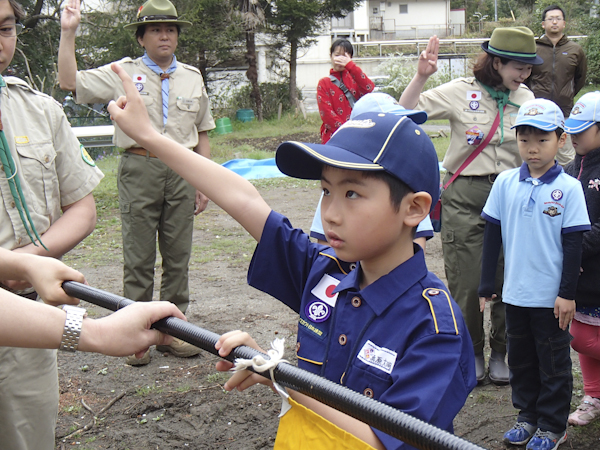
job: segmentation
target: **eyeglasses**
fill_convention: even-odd
[[[24,27],[24,25],[20,23],[15,23],[17,24],[6,24],[0,25],[0,36],[5,37],[15,37],[19,35],[23,31]]]
[[[544,20],[547,22],[560,22],[564,20],[562,17],[549,17]]]

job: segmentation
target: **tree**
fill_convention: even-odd
[[[289,47],[289,83],[290,103],[295,106],[298,102],[296,72],[298,49],[307,44],[323,29],[327,21],[333,18],[344,18],[360,4],[362,0],[273,0],[265,4],[265,12],[267,27],[270,32],[283,37],[285,42]]]
[[[246,42],[246,53],[245,57],[248,64],[246,75],[252,86],[251,97],[253,99],[257,113],[257,117],[259,121],[263,121],[262,101],[260,89],[258,82],[258,73],[256,53],[255,33],[257,28],[265,24],[265,17],[264,12],[258,0],[238,0],[237,5],[245,30]]]

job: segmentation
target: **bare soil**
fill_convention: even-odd
[[[61,395],[56,444],[58,449],[74,448],[79,449],[272,449],[276,434],[281,400],[265,386],[256,386],[245,392],[226,393],[221,388],[227,377],[213,369],[218,357],[206,353],[185,360],[157,352],[153,347],[151,364],[141,367],[132,367],[125,364],[124,359],[85,353],[59,353],[59,371]],[[277,337],[286,337],[286,356],[293,360],[297,315],[270,297],[246,285],[246,272],[254,245],[252,240],[243,229],[212,202],[205,212],[195,219],[194,252],[190,269],[191,304],[186,315],[190,322],[216,333],[237,329],[248,331],[265,348]],[[475,388],[455,422],[456,434],[486,449],[506,449],[501,441],[502,433],[512,426],[516,416],[510,400],[510,386],[498,387],[488,382]],[[319,195],[317,186],[276,183],[259,190],[272,208],[288,216],[294,225],[308,231]],[[87,246],[79,246],[69,256],[66,261],[83,272],[90,285],[122,296],[122,257],[120,248],[111,249],[114,264],[98,267],[86,261]],[[569,428],[569,439],[560,448],[586,450],[600,449],[600,426],[593,424],[584,428]],[[427,260],[430,270],[444,280],[441,244],[437,235],[427,243]],[[581,378],[577,356],[573,353],[575,378],[574,409],[581,398]],[[109,312],[93,305],[85,304],[93,316],[99,317]],[[157,266],[157,288],[160,281],[159,260]]]

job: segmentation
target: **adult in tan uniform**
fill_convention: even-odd
[[[33,90],[22,80],[12,77],[0,78],[0,111],[1,115],[0,148],[0,206],[0,247],[19,253],[27,253],[59,258],[93,231],[96,221],[95,203],[92,192],[103,176],[75,137],[67,119],[58,103],[48,96]],[[54,432],[58,410],[59,391],[55,350],[43,350],[0,347],[0,447],[4,450],[50,450],[54,448]],[[11,63],[15,51],[18,32],[23,29],[19,21],[26,15],[16,0],[0,0],[0,73]],[[33,301],[38,297],[27,281],[0,278],[1,287]]]
[[[525,27],[496,28],[489,42],[482,44],[483,51],[473,66],[474,77],[457,79],[421,94],[426,80],[436,71],[439,41],[435,36],[431,38],[426,50],[420,55],[417,73],[398,102],[405,107],[425,110],[430,119],[449,119],[451,128],[451,141],[443,162],[447,173],[444,185],[490,132],[495,118],[499,114],[500,122],[489,143],[444,192],[442,198],[442,223],[441,234],[446,274],[450,291],[462,310],[473,342],[476,359],[476,376],[480,383],[485,377],[483,315],[480,311],[478,297],[484,228],[484,221],[480,215],[496,176],[504,170],[519,167],[522,163],[518,150],[515,131],[509,128],[514,124],[519,106],[524,102],[535,97],[523,83],[529,76],[533,65],[542,63],[542,59],[536,56],[536,48],[533,33]],[[489,377],[495,384],[509,383],[509,372],[505,361],[506,347],[504,306],[498,297],[491,304],[491,316]],[[503,262],[499,262],[496,292],[502,292]]]
[[[157,237],[162,259],[162,276],[160,299],[173,302],[184,314],[189,304],[188,265],[190,259],[194,216],[205,209],[208,199],[159,160],[116,127],[114,143],[125,150],[120,161],[118,183],[122,225],[124,265],[124,296],[139,301],[152,301]],[[146,53],[138,59],[124,58],[118,62],[134,80],[144,100],[154,127],[163,134],[191,150],[210,158],[210,149],[207,132],[215,127],[204,83],[199,70],[191,66],[177,62],[175,55],[180,29],[190,26],[190,22],[178,20],[176,8],[167,0],[148,0],[139,10],[136,22],[125,26],[136,30],[137,40]],[[58,62],[60,88],[73,91],[77,103],[108,102],[119,98],[124,92],[121,81],[108,65],[78,72],[75,55],[75,36],[80,20],[80,0],[70,0],[63,12],[61,20],[61,35]],[[188,357],[198,354],[200,350],[180,340],[175,340],[171,345],[158,347],[158,351],[168,351],[179,357]],[[129,358],[128,363],[135,365],[147,364],[151,359],[148,352],[142,359]]]

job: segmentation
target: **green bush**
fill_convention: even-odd
[[[282,113],[292,109],[289,99],[289,82],[274,83],[272,82],[259,84],[260,91],[262,99],[263,119],[271,119],[277,117],[279,104],[282,103]],[[234,118],[235,114],[238,109],[253,109],[256,117],[257,113],[251,94],[252,88],[250,85],[245,85],[232,92],[226,110],[220,112],[224,115]],[[297,90],[298,100],[302,99],[301,90]]]

